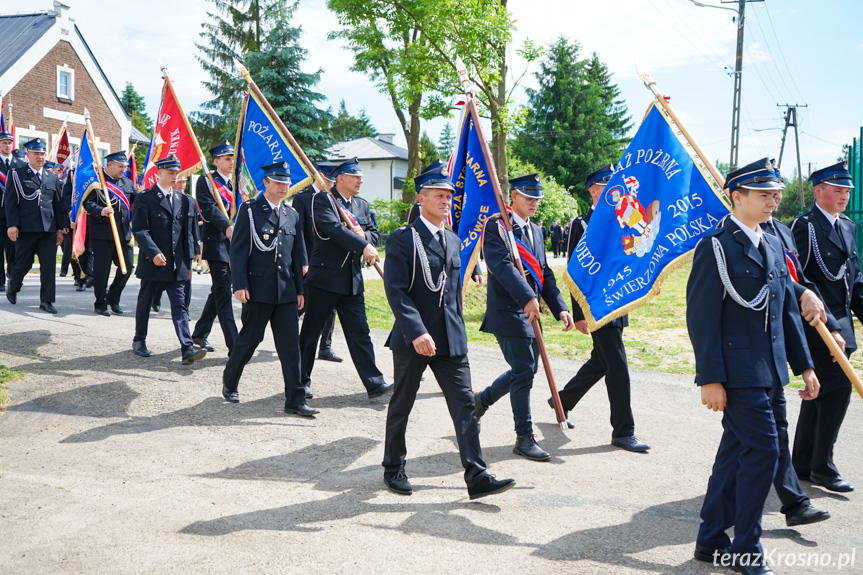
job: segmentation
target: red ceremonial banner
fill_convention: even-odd
[[[162,93],[162,99],[142,181],[142,189],[149,189],[157,183],[158,177],[155,162],[173,154],[179,159],[181,167],[181,176],[187,176],[196,172],[201,166],[201,159],[196,152],[195,136],[179,102],[170,80],[166,78]]]

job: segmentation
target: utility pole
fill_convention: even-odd
[[[778,169],[781,165],[787,131],[790,126],[793,126],[795,134],[795,144],[797,161],[799,197],[801,208],[805,208],[805,200],[803,188],[803,179],[799,145],[798,124],[797,108],[807,107],[807,105],[802,105],[796,104],[792,105],[788,104],[782,105],[777,104],[777,107],[786,107],[785,120],[785,125],[783,129],[781,146],[777,164]]]

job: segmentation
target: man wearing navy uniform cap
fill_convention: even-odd
[[[610,419],[612,427],[612,445],[634,452],[645,452],[651,447],[634,436],[634,419],[631,406],[630,378],[625,348],[622,338],[622,330],[628,326],[628,316],[624,315],[611,321],[604,326],[590,333],[593,343],[592,355],[559,393],[565,411],[571,411],[596,382],[604,377],[610,404]],[[585,181],[594,203],[589,211],[575,219],[571,225],[566,250],[568,260],[572,258],[577,244],[585,232],[595,208],[605,189],[606,184],[614,173],[614,165],[608,164],[588,175]],[[575,326],[582,334],[588,334],[587,325],[581,309],[572,298]]]
[[[515,484],[513,480],[498,480],[488,474],[482,457],[473,397],[461,298],[460,242],[458,236],[443,226],[450,209],[454,187],[443,165],[432,165],[415,178],[418,200],[423,206],[422,214],[411,224],[392,232],[388,242],[388,257],[384,281],[388,301],[395,317],[395,322],[386,344],[393,352],[395,391],[388,407],[384,461],[384,481],[390,491],[409,496],[413,490],[405,473],[407,451],[405,437],[408,420],[426,365],[432,369],[444,395],[454,427],[470,498],[475,499],[507,490]]]
[[[12,155],[12,149],[14,145],[12,135],[5,131],[0,133],[0,173],[6,183],[0,182],[0,292],[6,291],[7,274],[10,279],[14,263],[15,253],[14,243],[7,237],[7,222],[4,204],[4,194],[5,188],[8,184],[8,178],[10,171],[22,165],[19,159]]]
[[[788,363],[796,374],[802,374],[805,387],[799,394],[806,401],[817,398],[819,385],[806,342],[794,288],[780,242],[759,227],[774,210],[774,193],[780,185],[767,158],[730,173],[726,181],[734,208],[723,226],[705,234],[697,245],[687,288],[687,325],[696,361],[695,383],[700,387],[702,403],[714,411],[723,411],[723,432],[701,511],[701,522],[694,554],[697,560],[732,566],[743,574],[764,575],[774,573],[765,562],[760,540],[762,510],[773,480],[779,456],[778,435],[771,399],[778,388],[788,384]],[[725,531],[734,526],[733,542]]]
[[[142,357],[150,357],[150,352],[146,345],[150,308],[157,290],[167,291],[171,306],[172,322],[181,347],[183,365],[188,365],[203,358],[207,352],[193,344],[189,328],[188,312],[185,300],[185,283],[191,276],[191,262],[196,253],[195,213],[189,196],[173,189],[181,168],[180,163],[176,156],[172,155],[154,163],[158,169],[158,180],[155,186],[137,196],[132,224],[133,232],[139,248],[139,255],[136,276],[141,279],[136,311],[135,335],[133,341],[133,352]]]
[[[856,226],[843,212],[847,206],[853,184],[845,162],[841,162],[811,173],[810,179],[814,187],[816,204],[810,211],[795,219],[791,226],[800,254],[799,260],[806,277],[817,286],[826,305],[838,323],[846,355],[850,356],[857,348],[852,313],[860,320],[863,316],[863,280],[857,248]],[[806,333],[818,377],[822,385],[821,392],[815,401],[802,403],[792,453],[792,463],[798,476],[832,491],[849,492],[854,488],[842,478],[833,460],[833,447],[850,401],[852,385],[815,330],[807,326]]]
[[[223,374],[222,396],[229,402],[239,403],[238,384],[244,368],[263,339],[266,326],[270,324],[282,370],[285,393],[284,412],[305,417],[313,417],[319,411],[307,406],[300,375],[298,332],[298,310],[304,307],[302,265],[304,248],[299,218],[296,212],[282,202],[290,187],[290,167],[285,161],[263,167],[265,189],[264,193],[240,206],[230,247],[232,281],[235,297],[243,304],[242,326]]]
[[[120,305],[120,298],[134,266],[133,249],[130,244],[132,237],[130,225],[131,214],[130,209],[135,187],[131,181],[123,176],[128,161],[125,150],[105,156],[106,165],[103,170],[106,183],[118,187],[130,202],[129,208],[115,193],[98,191],[90,193],[84,201],[83,206],[88,215],[88,233],[93,261],[93,283],[95,295],[94,312],[103,316],[120,315],[124,313]],[[113,213],[126,267],[126,274],[122,273],[119,268],[119,259],[109,217]],[[117,268],[114,280],[108,290],[108,282],[112,261]],[[110,198],[110,204],[105,203],[105,194]]]
[[[312,219],[312,202],[314,195],[321,190],[316,180],[294,196],[291,205],[300,217],[305,248],[304,275],[308,270],[308,260],[311,256],[315,238]],[[324,326],[320,340],[317,359],[335,362],[343,362],[342,358],[334,354],[332,350],[332,338],[336,313],[334,308],[332,312]],[[327,185],[324,191],[328,191],[334,182],[330,177],[330,173],[338,164],[331,162],[317,162],[318,171]],[[299,315],[303,315],[303,309]]]
[[[218,317],[225,343],[230,353],[238,334],[233,312],[230,261],[229,253],[233,227],[229,219],[221,212],[214,194],[219,190],[213,190],[207,177],[199,177],[196,186],[196,199],[203,222],[203,242],[202,259],[207,261],[210,271],[212,286],[199,319],[196,323],[192,335],[193,343],[209,351],[215,350],[208,340],[215,318]],[[226,141],[209,150],[216,170],[212,177],[218,184],[224,187],[222,202],[227,212],[231,214],[231,206],[230,202],[233,198],[233,183],[231,177],[234,165],[234,147]]]
[[[21,166],[9,172],[4,196],[4,205],[7,221],[7,236],[15,245],[15,263],[6,295],[9,302],[15,304],[24,277],[33,266],[34,256],[38,256],[40,263],[40,309],[53,314],[58,313],[53,304],[55,297],[55,279],[57,246],[62,244],[64,233],[68,232],[68,219],[63,207],[62,186],[55,174],[43,167],[46,161],[46,142],[39,137],[25,144],[27,151],[27,165]]]
[[[502,374],[487,388],[474,396],[478,419],[492,405],[506,394],[510,395],[515,430],[517,437],[513,452],[533,461],[544,461],[550,459],[550,455],[539,447],[534,437],[530,408],[530,392],[539,361],[539,353],[532,322],[540,318],[539,296],[545,301],[554,316],[564,322],[564,332],[573,328],[573,320],[558,289],[553,272],[547,262],[541,229],[530,221],[544,195],[538,174],[528,174],[510,180],[512,207],[512,230],[514,235],[532,254],[542,272],[544,280],[541,286],[531,273],[525,278],[517,269],[512,253],[517,248],[510,245],[499,216],[490,218],[485,225],[483,239],[483,254],[489,271],[486,313],[479,330],[495,335],[510,370]]]
[[[340,163],[332,172],[335,183],[330,192],[316,194],[312,201],[312,219],[316,238],[309,261],[309,270],[305,279],[307,307],[300,335],[302,381],[310,396],[311,375],[314,365],[317,342],[333,309],[337,311],[353,362],[370,399],[392,392],[392,384],[387,384],[375,363],[375,356],[365,311],[364,288],[360,263],[364,259],[369,265],[380,261],[375,245],[379,243],[379,234],[372,220],[368,202],[358,196],[362,183],[362,172],[355,157]],[[356,222],[349,227],[342,224],[336,201]]]

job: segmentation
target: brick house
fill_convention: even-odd
[[[97,150],[101,159],[108,153],[127,149],[132,132],[131,120],[121,105],[120,100],[77,27],[69,16],[69,7],[55,0],[51,11],[28,14],[0,15],[0,80],[5,116],[8,123],[10,105],[16,129],[16,148],[36,137],[43,137],[51,147],[65,119],[72,148],[77,149],[85,125],[84,108],[90,112]]]

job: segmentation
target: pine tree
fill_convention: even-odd
[[[424,168],[439,158],[438,149],[425,130],[424,130],[420,139],[419,146],[420,144],[420,152],[421,166]]]
[[[135,89],[131,82],[127,82],[120,99],[121,103],[126,111],[131,117],[131,121],[133,126],[147,136],[153,135],[154,123],[147,113],[144,99]],[[146,163],[147,145],[136,147],[135,153],[137,165],[142,167]]]
[[[453,152],[456,142],[456,135],[451,125],[448,121],[444,126],[439,137],[438,153],[441,158],[448,159]]]
[[[343,98],[340,102],[339,111],[329,124],[328,129],[329,136],[336,142],[341,142],[354,140],[365,137],[378,137],[378,130],[373,126],[364,108],[360,112],[358,116],[353,116],[347,111],[345,101]]]
[[[322,69],[312,73],[302,72],[302,66],[309,52],[300,44],[301,27],[290,25],[298,2],[289,5],[283,5],[274,13],[273,24],[262,43],[261,51],[246,53],[246,63],[254,76],[256,83],[303,150],[311,158],[322,158],[325,150],[333,142],[328,135],[318,128],[328,120],[328,113],[316,105],[326,98],[312,88],[319,82]]]
[[[585,200],[588,196],[584,181],[585,176],[605,164],[618,162],[628,140],[624,136],[630,127],[625,104],[619,98],[619,89],[613,84],[607,68],[595,54],[586,59],[580,57],[580,45],[561,36],[551,45],[536,74],[538,89],[527,89],[529,103],[524,129],[518,133],[513,146],[514,152],[523,160],[533,164],[546,173],[553,175],[558,182],[570,190],[574,190]]]

